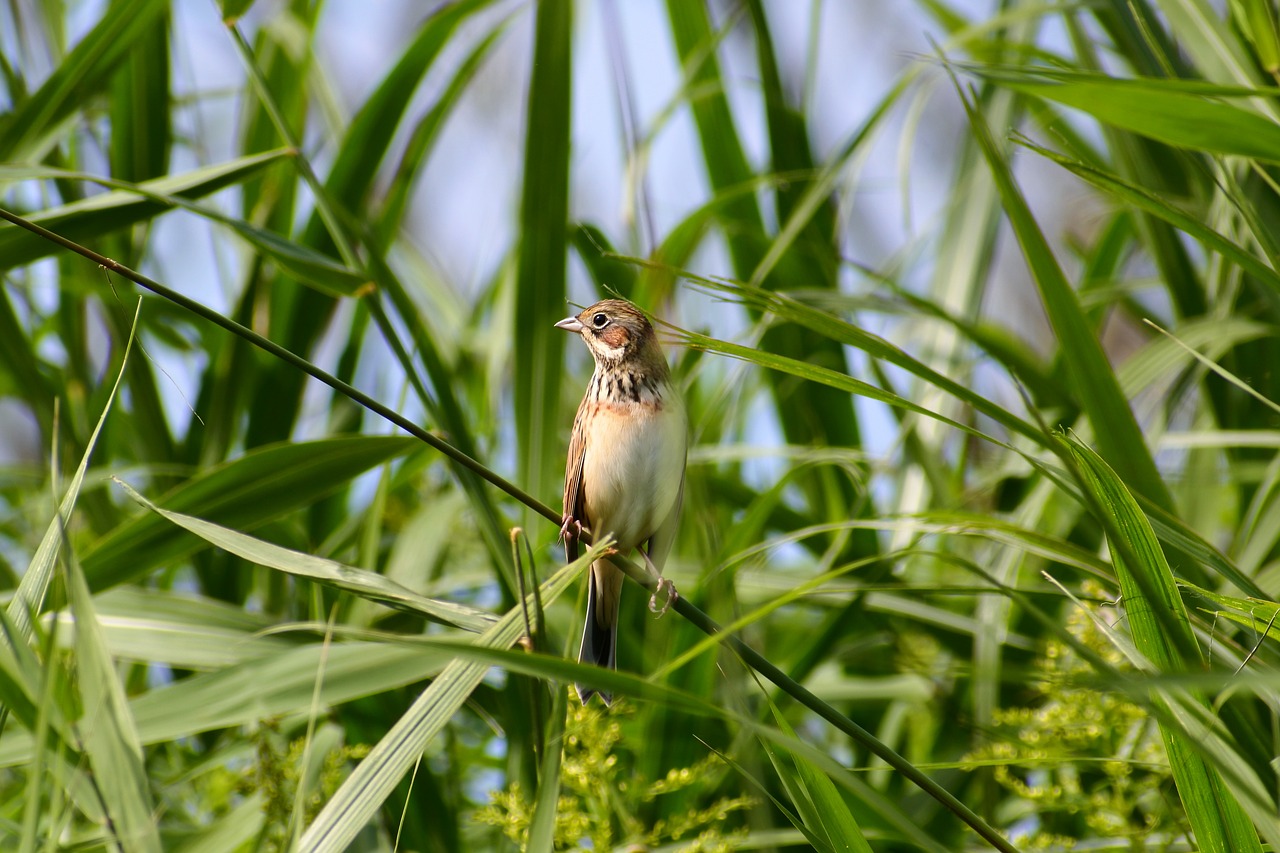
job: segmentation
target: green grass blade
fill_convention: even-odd
[[[168,170],[172,134],[170,96],[170,16],[167,12],[152,19],[150,26],[138,38],[138,44],[115,75],[110,98],[111,122],[111,163],[113,176],[124,180],[138,182],[163,176]]]
[[[743,360],[766,368],[837,389],[848,394],[855,394],[939,421],[976,437],[999,444],[997,439],[974,428],[924,408],[905,398],[840,372],[801,360],[791,359],[762,350],[728,342],[691,332],[681,332],[681,344],[691,349],[715,353]],[[1011,424],[1022,424],[1019,432],[1030,437],[1042,435],[1035,427],[1025,424],[1008,412],[1003,420]]]
[[[482,39],[460,65],[458,70],[451,78],[445,91],[414,127],[396,168],[379,215],[376,230],[376,246],[390,246],[402,221],[423,166],[428,161],[447,119],[451,117],[455,107],[472,82],[478,69],[488,57],[499,37],[505,32],[505,28],[496,28]]]
[[[1162,508],[1172,508],[1172,497],[1157,468],[1116,377],[1093,330],[1014,179],[1010,165],[978,111],[961,90],[961,96],[970,124],[995,178],[1005,209],[1053,328],[1077,404],[1086,412],[1097,436],[1101,453],[1134,489]]]
[[[279,445],[250,452],[241,458],[201,474],[167,494],[162,501],[168,509],[234,527],[257,526],[311,504],[334,491],[368,469],[404,453],[417,445],[413,439],[402,437],[359,436]],[[84,569],[91,587],[100,590],[144,575],[162,561],[178,559],[199,547],[201,541],[153,513],[144,513],[120,525],[96,544],[84,557]]]
[[[217,670],[271,654],[282,653],[297,644],[292,638],[264,633],[273,626],[273,620],[265,615],[246,612],[243,608],[204,596],[122,586],[96,597],[94,603],[112,658],[130,661],[166,664],[173,667],[198,671]],[[58,619],[59,638],[70,637],[73,620],[64,612]]]
[[[883,338],[820,308],[786,294],[775,293],[739,283],[702,280],[701,284],[711,289],[730,294],[753,306],[756,311],[773,315],[807,329],[826,340],[860,349],[873,358],[882,359],[920,378],[1001,424],[1011,432],[1030,439],[1038,444],[1047,446],[1049,440],[1038,427],[1018,417],[1007,409],[993,403],[967,385],[951,379]],[[689,345],[707,345],[712,349],[725,346],[719,351],[752,361],[758,360],[737,347],[730,353],[724,342],[713,342],[702,336],[689,335]],[[800,371],[794,375],[810,374],[809,378],[837,387],[838,378],[814,365],[812,370],[792,362],[790,366]],[[765,365],[766,354],[761,352],[759,364],[786,371],[787,359],[769,359]],[[897,406],[892,393],[876,390],[885,397],[881,401]],[[900,407],[920,413],[928,411],[911,402]],[[935,413],[929,413],[928,417],[940,417]],[[815,301],[824,298],[817,294]]]
[[[388,606],[423,615],[431,620],[479,633],[491,627],[498,620],[488,612],[461,604],[422,596],[379,574],[344,565],[335,561],[285,548],[202,519],[157,507],[121,480],[116,480],[131,498],[153,512],[215,546],[256,564],[313,580],[323,584]]]
[[[34,630],[32,618],[42,610],[58,556],[64,540],[63,526],[74,510],[92,454],[120,385],[133,343],[132,331],[116,379],[75,473],[58,508],[57,516],[51,521],[32,558],[6,610],[8,617],[20,635],[8,639],[16,645],[30,641]],[[142,308],[139,300],[133,330],[137,329],[137,312]]]
[[[352,120],[337,151],[337,156],[325,182],[325,192],[330,200],[352,215],[358,215],[365,207],[365,198],[372,188],[379,167],[395,140],[394,128],[398,127],[412,101],[413,94],[442,51],[454,44],[449,38],[469,17],[491,4],[492,0],[465,0],[445,5],[426,19],[421,29]],[[308,225],[302,242],[325,253],[334,249],[318,211]]]
[[[572,94],[571,85],[574,3],[537,3],[531,76],[529,85],[520,214],[520,238],[511,331],[514,352],[518,353],[513,378],[519,478],[534,495],[550,495],[562,472],[561,411],[564,348],[568,337],[553,324],[572,312],[565,303],[568,231],[570,139]]]
[[[568,689],[552,682],[554,697],[551,702],[549,723],[543,741],[543,755],[539,770],[539,782],[525,850],[531,853],[554,853],[556,823],[561,785],[561,770],[563,751],[560,745],[563,740],[567,710]],[[535,684],[535,689],[541,689],[541,685]]]
[[[1074,462],[1107,532],[1135,647],[1162,672],[1180,672],[1203,664],[1177,586],[1152,528],[1119,476],[1095,453],[1073,438],[1062,438],[1061,443]],[[1202,849],[1238,853],[1261,850],[1257,832],[1216,769],[1206,761],[1184,732],[1162,725],[1161,731],[1182,802]]]
[[[0,627],[3,631],[5,641],[0,643],[0,701],[6,713],[10,713],[28,729],[35,730],[40,708],[40,663],[19,633],[19,629],[6,614],[0,618]],[[66,743],[75,743],[70,737],[70,729],[65,729],[60,732],[68,737]]]
[[[754,282],[768,256],[770,240],[755,194],[741,192],[757,182],[738,134],[715,51],[728,26],[714,33],[706,5],[670,0],[666,4],[673,40],[686,75],[685,93],[697,127],[703,162],[715,197],[727,196],[718,214],[737,280]],[[861,430],[851,399],[824,385],[787,383],[777,376],[769,376],[776,415],[789,443],[853,447],[861,445]],[[838,256],[830,235],[812,224],[826,220],[830,199],[810,197],[803,217],[792,218],[791,251],[777,258],[774,274],[763,279],[764,288],[780,289],[800,280],[813,289],[834,290]],[[795,360],[806,360],[836,372],[848,371],[844,352],[834,342],[813,338],[794,326],[782,324],[766,329],[761,348]],[[811,155],[798,149],[805,143],[805,132],[796,126],[777,90],[769,106],[771,152],[776,164],[783,158],[792,165],[810,161]],[[801,481],[810,502],[821,505],[832,488],[841,494],[846,506],[867,507],[843,478],[833,482],[814,475]],[[786,191],[779,196],[779,209],[785,213],[802,205],[805,193]],[[857,555],[874,553],[878,545],[872,537],[857,536],[851,546]],[[772,52],[767,32],[759,34],[758,53],[767,67]]]
[[[154,807],[141,744],[124,689],[108,652],[104,636],[93,607],[91,594],[76,560],[72,557],[68,573],[68,596],[75,623],[77,678],[84,715],[77,725],[92,772],[95,787],[99,792],[115,838],[123,850],[157,853],[162,849],[153,812]]]
[[[488,664],[456,659],[449,664],[397,722],[329,801],[302,837],[299,847],[308,853],[341,853],[383,804],[398,781],[418,759],[426,745],[448,722],[470,695],[489,669]],[[550,605],[604,549],[598,543],[580,558],[556,573],[542,585],[540,595],[544,605]],[[524,629],[524,606],[517,606],[504,615],[500,621],[477,639],[479,646],[507,648],[520,637]],[[528,607],[535,606],[531,595]]]
[[[103,7],[103,17],[58,64],[54,72],[10,113],[0,116],[0,161],[39,160],[53,143],[63,124],[79,111],[88,107],[91,99],[109,85],[119,64],[146,43],[155,21],[162,17],[169,5],[162,0],[123,0]]]
[[[853,814],[830,778],[801,754],[791,754],[794,765],[794,776],[787,784],[798,796],[793,793],[793,799],[810,830],[827,841],[832,850],[855,851],[859,853],[871,853],[871,849]],[[787,737],[796,738],[795,732],[771,700],[770,709],[776,724]],[[774,759],[774,765],[781,776],[786,771],[786,762]]]
[[[267,718],[311,712],[316,695],[315,683],[321,677],[319,700],[324,706],[337,705],[409,685],[434,676],[449,662],[449,654],[418,645],[349,641],[328,645],[316,642],[250,660],[219,671],[199,674],[161,688],[152,689],[132,700],[129,709],[142,745],[158,744],[210,731],[257,723]],[[32,739],[26,731],[9,731],[0,746],[0,766],[13,767],[31,760]]]
[[[820,837],[809,828],[803,818],[787,806],[770,788],[752,774],[747,768],[724,753],[716,752],[717,756],[742,777],[768,798],[795,828],[803,840],[807,841],[815,850],[824,850],[826,840]],[[779,768],[782,762],[775,751],[766,742],[764,749],[788,794],[790,796],[792,780],[790,773]]]
[[[279,150],[247,156],[173,176],[167,176],[138,184],[137,191],[117,190],[33,214],[31,220],[75,242],[86,242],[137,223],[150,220],[170,210],[172,206],[154,199],[172,196],[190,200],[206,196],[249,179],[285,156],[287,152]],[[8,269],[22,266],[59,251],[56,245],[22,228],[0,228],[0,268]],[[0,172],[0,181],[46,176],[48,170],[26,167],[10,167]]]
[[[1208,249],[1219,253],[1244,269],[1274,290],[1280,291],[1280,274],[1257,256],[1207,225],[1202,219],[1190,214],[1145,188],[1131,183],[1102,169],[1079,162],[1037,145],[1023,141],[1024,145],[1122,202],[1154,216],[1196,239]]]
[[[1274,76],[1280,72],[1280,35],[1277,31],[1276,13],[1272,4],[1266,0],[1231,0],[1230,4],[1236,25],[1254,47],[1258,59],[1263,69]]]
[[[1280,128],[1269,118],[1229,103],[1222,98],[1275,97],[1275,92],[1212,85],[1196,81],[1131,79],[1077,72],[967,65],[962,67],[992,82],[1032,96],[1045,98],[1091,114],[1100,121],[1174,146],[1222,155],[1249,157],[1272,162],[1280,161]]]

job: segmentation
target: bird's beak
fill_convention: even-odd
[[[581,333],[584,328],[583,324],[575,317],[571,316],[564,319],[554,324],[555,327],[573,333]]]

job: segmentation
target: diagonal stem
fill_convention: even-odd
[[[431,432],[421,427],[345,382],[326,372],[300,356],[246,327],[138,272],[0,207],[0,218],[23,228],[93,261],[103,268],[124,277],[232,333],[316,379],[441,452],[457,464],[475,473],[509,495],[557,524],[561,521],[559,513]]]

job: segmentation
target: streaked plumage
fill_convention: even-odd
[[[566,469],[563,530],[570,561],[577,556],[576,528],[580,524],[594,535],[612,535],[621,555],[638,547],[653,571],[659,575],[675,536],[682,499],[687,446],[687,422],[683,403],[671,380],[668,366],[650,322],[634,305],[620,299],[599,301],[576,316],[557,322],[557,327],[580,334],[595,358],[595,370],[575,418]],[[587,610],[579,660],[616,669],[616,634],[623,573],[605,558],[591,566]],[[579,694],[584,704],[596,690],[578,685]]]

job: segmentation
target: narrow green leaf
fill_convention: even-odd
[[[206,597],[161,590],[150,590],[121,585],[95,598],[95,606],[110,653],[114,658],[142,662],[155,662],[190,670],[216,670],[270,654],[282,653],[297,644],[286,637],[263,634],[274,623],[264,615],[250,613],[239,607]],[[59,614],[59,639],[72,636],[73,621],[69,614]]]
[[[428,742],[442,729],[471,694],[489,669],[488,664],[454,659],[420,696],[337,791],[302,837],[300,847],[310,853],[341,853],[383,804],[397,783],[419,757]],[[509,610],[499,622],[475,640],[477,645],[496,648],[507,648],[523,634],[525,608],[536,606],[531,594],[528,601]],[[539,595],[544,606],[549,606],[604,550],[605,542],[596,544],[580,558],[557,572],[542,585]]]
[[[511,329],[514,352],[519,353],[513,378],[519,479],[533,495],[548,495],[560,474],[563,370],[563,354],[567,336],[553,325],[568,313],[565,300],[569,206],[569,169],[572,95],[571,82],[573,34],[571,2],[553,2],[536,4],[534,47],[528,95],[515,300]]]
[[[160,212],[172,208],[180,208],[231,229],[271,259],[282,271],[331,296],[355,296],[367,283],[367,276],[361,271],[348,268],[340,262],[305,245],[288,240],[275,233],[209,207],[194,203],[189,199],[207,193],[202,190],[193,192],[189,195],[158,192],[159,182],[136,184],[68,170],[37,167],[0,167],[0,177],[49,178],[80,180],[95,183],[121,193],[120,199],[125,200],[132,194],[156,204]],[[37,219],[88,205],[86,201],[36,215]],[[234,182],[238,183],[252,177],[251,173],[238,175]],[[73,221],[60,227],[75,228],[80,223]],[[285,149],[274,153],[282,156],[290,154]],[[133,212],[121,215],[126,223]],[[101,211],[94,207],[95,217],[100,217]]]
[[[551,683],[554,696],[551,703],[550,718],[543,742],[544,754],[539,768],[538,785],[525,848],[528,853],[552,853],[556,850],[555,833],[561,786],[561,766],[563,751],[560,745],[563,739],[567,712],[567,688]]]
[[[75,643],[77,678],[84,714],[77,727],[116,840],[124,850],[160,852],[161,846],[153,813],[154,807],[140,741],[124,690],[108,652],[104,635],[93,607],[91,595],[77,561],[72,557],[68,572],[68,595],[75,622]]]
[[[250,527],[260,525],[315,502],[370,468],[417,447],[416,439],[398,436],[355,436],[277,445],[250,452],[243,457],[202,474],[165,495],[162,502],[171,510],[232,527]],[[97,543],[84,559],[84,569],[92,589],[103,589],[144,575],[162,562],[180,559],[200,546],[200,540],[153,513],[145,513],[124,522]]]
[[[1277,31],[1276,15],[1271,0],[1231,0],[1230,5],[1238,27],[1254,46],[1260,65],[1273,76],[1280,72],[1280,35]]]
[[[1226,102],[1221,98],[1273,97],[1275,93],[1170,79],[1127,79],[1096,74],[1056,70],[968,65],[961,67],[995,83],[1029,95],[1045,98],[1089,113],[1101,121],[1162,142],[1190,150],[1255,158],[1272,162],[1280,162],[1280,127],[1269,118]]]
[[[816,767],[803,754],[791,754],[795,765],[795,775],[788,783],[788,787],[800,793],[798,797],[793,795],[793,799],[811,831],[828,842],[830,849],[840,851],[855,851],[859,853],[871,853],[871,849],[847,804],[838,792],[830,778]],[[770,701],[770,706],[775,723],[785,735],[795,739],[795,732],[776,706]],[[782,775],[786,763],[775,759],[774,764]]]
[[[800,360],[791,359],[765,351],[728,342],[691,332],[681,332],[681,344],[692,349],[717,353],[750,362],[760,366],[871,399],[942,422],[976,437],[999,444],[999,440],[972,427],[926,409],[909,400],[841,372]],[[1037,442],[1045,440],[1037,429],[1004,410],[999,410],[1005,413],[1000,420],[1007,425],[1019,425],[1018,432],[1029,437],[1037,437]]]
[[[770,786],[765,785],[746,768],[726,754],[716,751],[715,754],[730,767],[767,797],[795,828],[804,840],[816,850],[826,849],[826,839],[819,836],[807,826],[805,821],[774,793]],[[793,777],[787,769],[778,770],[781,762],[777,753],[766,743],[764,749],[789,796],[792,790]]]
[[[444,667],[451,656],[422,645],[351,641],[330,644],[314,643],[255,659],[219,671],[192,676],[162,688],[153,689],[132,700],[129,707],[141,744],[156,744],[219,729],[256,723],[270,718],[311,712],[317,678],[322,679],[319,700],[324,705],[336,705],[395,689],[432,677]],[[31,759],[32,740],[26,731],[13,730],[0,743],[0,767],[12,767]]]
[[[158,507],[125,483],[117,479],[128,495],[146,508],[213,545],[253,563],[316,581],[385,605],[425,616],[431,620],[477,632],[490,628],[498,619],[486,611],[447,601],[427,598],[379,574],[344,565],[335,561],[288,549],[204,520]]]
[[[1094,451],[1067,436],[1059,441],[1077,467],[1084,487],[1096,503],[1096,510],[1107,529],[1113,562],[1121,585],[1125,611],[1136,648],[1161,672],[1177,673],[1200,667],[1203,663],[1172,573],[1149,522],[1118,475]],[[1240,853],[1261,850],[1256,830],[1216,769],[1210,765],[1183,732],[1161,724],[1161,730],[1178,790],[1201,849]],[[1176,712],[1176,701],[1164,705]],[[1204,700],[1191,696],[1203,706]]]
[[[172,196],[190,200],[208,195],[246,180],[290,153],[279,150],[248,156],[174,176],[168,176],[137,184],[137,191],[117,190],[33,214],[30,220],[75,242],[86,243],[98,237],[156,217],[172,209],[170,205],[154,199]],[[24,229],[6,225],[0,228],[0,269],[9,269],[25,265],[59,251],[58,245]],[[0,181],[46,176],[50,170],[33,167],[0,167]]]
[[[0,617],[0,628],[4,633],[4,642],[0,642],[0,703],[6,711],[11,713],[28,729],[35,729],[40,706],[41,665],[26,643],[26,639],[20,635],[20,629],[6,614]],[[62,730],[68,737],[68,743],[72,743],[69,730]]]
[[[822,222],[831,222],[830,196],[780,190],[778,204],[781,215],[803,210],[803,215],[791,216],[786,241],[787,254],[769,255],[771,241],[755,194],[741,192],[756,181],[737,130],[716,52],[732,21],[714,32],[706,4],[667,0],[666,4],[673,40],[686,75],[684,92],[697,127],[702,156],[713,193],[731,195],[719,212],[736,279],[762,284],[766,289],[783,289],[798,281],[813,289],[835,289],[838,252]],[[788,443],[854,447],[861,445],[860,425],[851,399],[827,386],[791,383],[769,376],[776,411]],[[832,371],[847,371],[846,355],[835,342],[813,338],[794,326],[782,323],[767,328],[760,347],[794,360],[808,361]],[[767,91],[781,85],[766,81],[771,153],[777,169],[811,162],[804,133],[778,90],[773,97]],[[843,478],[828,483],[816,476],[801,481],[811,502],[824,502],[828,489],[837,489],[846,505],[866,508]],[[757,53],[768,77],[777,76],[767,31],[757,33]],[[873,537],[856,537],[851,548],[856,555],[874,553],[878,547]]]
[[[1009,161],[997,145],[988,126],[962,91],[961,97],[972,131],[978,140],[998,186],[1006,212],[1038,290],[1055,334],[1077,404],[1089,417],[1103,455],[1135,489],[1161,508],[1171,508],[1173,498],[1157,469],[1128,402],[1094,332],[1013,177]]]
[[[1275,290],[1280,292],[1280,274],[1261,259],[1205,224],[1201,218],[1180,209],[1147,189],[1128,183],[1118,176],[1096,167],[1072,159],[1022,139],[1022,144],[1122,202],[1154,216],[1193,237],[1207,248],[1220,254]]]
[[[390,244],[400,226],[423,166],[428,160],[446,120],[452,116],[454,108],[473,80],[478,69],[487,58],[505,27],[497,27],[479,42],[451,77],[445,91],[414,127],[391,180],[377,225],[378,245],[385,246]]]
[[[74,510],[93,451],[121,383],[131,350],[141,305],[140,299],[135,312],[134,323],[116,378],[75,473],[59,506],[57,514],[47,528],[7,609],[7,614],[20,636],[8,638],[14,645],[24,645],[32,638],[34,627],[31,618],[42,610],[59,552],[64,542],[64,526]]]
[[[40,160],[53,142],[53,136],[77,111],[88,107],[90,100],[110,84],[115,67],[145,42],[155,22],[169,6],[164,0],[121,0],[104,8],[102,18],[76,45],[37,90],[21,101],[11,113],[0,116],[0,161]]]
[[[115,76],[110,96],[111,136],[110,156],[113,176],[123,180],[138,182],[163,176],[168,170],[171,139],[170,78],[170,47],[169,42],[170,16],[167,11],[153,19],[148,29],[139,36],[137,49],[131,51]],[[130,0],[115,0],[110,6],[127,14]]]
[[[372,186],[379,167],[395,139],[393,131],[400,123],[422,79],[443,51],[454,43],[449,38],[463,22],[492,3],[492,0],[461,0],[441,7],[425,19],[420,30],[350,123],[338,149],[337,157],[325,183],[325,190],[331,200],[354,215],[362,210],[364,198]],[[324,225],[317,213],[307,227],[304,243],[323,252],[331,250],[324,238]]]

